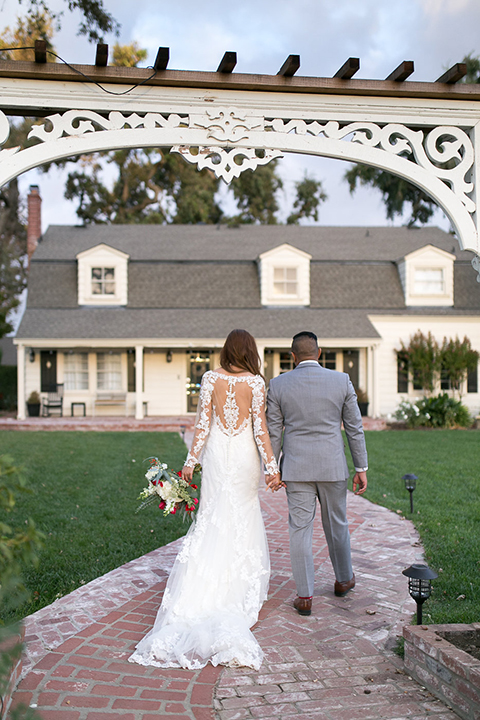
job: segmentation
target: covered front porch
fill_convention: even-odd
[[[29,401],[32,393],[39,393],[42,403],[39,413],[54,421],[57,416],[71,420],[119,418],[141,420],[149,418],[193,417],[196,412],[201,379],[205,371],[218,367],[223,339],[202,338],[186,339],[107,340],[43,340],[15,339],[18,356],[18,420],[26,420]],[[368,415],[374,417],[379,415],[377,343],[369,339],[348,338],[329,340],[319,338],[322,349],[321,364],[330,369],[348,373],[356,389],[362,391],[368,398]],[[256,339],[267,383],[271,378],[294,368],[289,350],[290,340],[286,338]],[[52,391],[61,396],[61,402],[50,409],[48,399]]]

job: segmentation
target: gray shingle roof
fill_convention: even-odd
[[[44,309],[31,309],[26,312],[16,336],[20,338],[95,338],[99,339],[172,338],[223,338],[235,327],[247,328],[256,338],[276,338],[291,337],[302,329],[311,329],[321,338],[378,338],[378,334],[369,320],[365,311],[317,310],[309,308],[281,309],[211,309],[206,311],[202,309],[170,309],[166,310],[117,308],[83,308],[75,310]]]
[[[378,338],[367,314],[446,315],[480,315],[480,287],[470,263],[471,254],[458,251],[455,266],[455,308],[406,308],[395,260],[429,243],[448,251],[455,251],[456,239],[436,228],[411,229],[403,228],[340,228],[273,226],[245,226],[235,229],[211,226],[123,226],[114,225],[83,228],[55,226],[49,228],[31,263],[27,309],[16,336],[27,338],[96,338],[221,337],[235,326],[245,327],[259,338],[289,337],[301,328],[312,328],[323,338]],[[78,308],[77,303],[77,253],[102,242],[130,254],[128,308]],[[259,254],[286,242],[311,254],[311,308],[265,308],[261,306],[257,259]]]
[[[230,229],[225,226],[203,225],[97,225],[88,227],[62,226],[49,226],[33,257],[34,262],[41,260],[73,260],[78,252],[88,249],[102,242],[129,254],[132,260],[159,261],[202,260],[254,260],[262,253],[286,242],[310,253],[315,260],[346,260],[353,261],[372,260],[395,261],[410,252],[431,243],[466,260],[471,259],[471,253],[459,251],[458,241],[451,235],[435,227],[412,229],[401,227],[376,227],[372,228],[352,227],[288,226],[275,225],[265,226],[246,225]]]

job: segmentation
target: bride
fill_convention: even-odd
[[[214,665],[246,666],[259,670],[264,655],[250,629],[257,622],[259,610],[267,596],[270,569],[268,549],[258,496],[262,460],[267,474],[267,486],[273,491],[282,486],[267,429],[265,415],[265,384],[260,372],[260,361],[254,338],[246,330],[233,330],[227,338],[220,355],[220,368],[205,373],[202,380],[192,447],[182,471],[182,477],[191,482],[194,466],[202,459],[202,480],[201,497],[196,520],[187,534],[170,576],[153,629],[140,642],[128,661],[145,665],[198,669],[210,662]]]

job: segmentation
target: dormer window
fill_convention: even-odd
[[[261,301],[263,306],[308,306],[310,302],[310,267],[311,255],[297,248],[285,243],[261,254],[259,258],[259,269],[261,292]]]
[[[444,268],[415,268],[414,273],[414,294],[419,295],[443,295],[445,292],[445,287]]]
[[[78,266],[78,305],[113,306],[126,305],[128,301],[128,254],[102,243],[78,254],[77,258]]]
[[[273,286],[275,295],[282,296],[289,296],[294,297],[298,295],[297,267],[274,267]]]
[[[102,267],[92,268],[92,295],[115,295],[115,268],[111,267],[110,268]]]
[[[427,245],[408,254],[398,262],[399,275],[404,291],[406,306],[454,306],[454,269],[455,255],[432,245]]]

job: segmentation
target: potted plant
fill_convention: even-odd
[[[39,417],[40,413],[41,400],[40,395],[37,391],[33,391],[27,400],[27,405],[28,415],[31,417]]]
[[[357,398],[358,405],[362,416],[367,416],[368,412],[368,407],[369,401],[368,396],[366,392],[359,388],[356,390]]]

